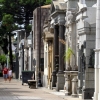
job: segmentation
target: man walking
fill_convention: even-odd
[[[8,76],[8,68],[7,70],[6,66],[4,66],[3,73],[4,80],[6,83]]]

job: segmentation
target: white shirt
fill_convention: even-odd
[[[9,76],[13,75],[12,74],[12,70],[9,70],[8,73]]]

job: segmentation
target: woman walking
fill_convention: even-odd
[[[12,75],[12,71],[10,67],[8,70],[8,77],[10,83],[11,81]]]

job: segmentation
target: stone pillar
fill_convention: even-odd
[[[22,53],[20,49],[19,52],[19,80],[21,80],[21,76],[22,72],[21,74],[22,68]]]
[[[96,20],[96,44],[95,57],[95,89],[94,96],[94,100],[100,100],[100,0],[97,0],[97,7]]]
[[[65,92],[65,96],[70,95],[71,95],[72,91],[72,87],[71,80],[70,71],[63,71],[66,73],[64,74],[65,80],[65,85],[64,86],[66,91]]]
[[[26,70],[26,52],[27,52],[25,48],[24,50],[24,70]]]
[[[82,52],[79,48],[78,51],[78,93],[79,97],[82,97],[82,93],[83,81],[83,72],[84,74],[83,69],[82,65],[83,67],[82,62]]]
[[[58,37],[59,33],[58,32],[58,27],[59,29],[58,25],[55,25],[54,28],[54,65],[52,75],[52,87],[56,87],[57,78],[56,74],[58,69],[59,58],[58,54],[59,50],[58,45]]]
[[[59,69],[57,75],[57,79],[56,90],[58,91],[64,89],[65,78],[64,77],[64,50],[65,52],[64,47],[66,46],[59,41]],[[59,30],[59,39],[63,39],[64,41],[64,37],[65,29],[64,22],[65,22],[63,17],[66,17],[62,15],[60,16],[58,16]]]
[[[31,71],[31,47],[29,47],[29,69],[27,70]]]
[[[69,71],[71,72],[72,80],[72,95],[73,97],[77,97],[78,95],[77,94],[78,82],[78,78],[77,80],[78,75],[78,71]]]
[[[22,43],[22,72],[24,69],[24,45]]]
[[[57,73],[62,73],[64,70],[64,54],[65,50],[64,47],[66,46],[59,41],[59,72]],[[63,39],[64,41],[64,38],[65,26],[61,24],[59,26],[59,39]]]

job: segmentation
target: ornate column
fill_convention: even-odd
[[[65,80],[64,75],[64,53],[65,49],[63,48],[66,46],[59,41],[59,69],[57,75],[57,82],[56,86],[57,84],[56,89],[58,91],[64,89],[64,84]],[[59,39],[63,39],[64,40],[65,26],[64,27],[65,22],[65,18],[64,14],[59,14],[58,18],[59,30]]]
[[[59,62],[59,55],[58,57],[59,53],[58,42],[58,37],[59,33],[58,32],[58,27],[59,29],[58,25],[55,25],[54,28],[54,63],[52,64],[54,64],[52,76],[52,87],[56,87],[57,78],[56,73],[58,72],[58,68],[59,64],[58,66]]]
[[[66,22],[65,26],[66,24],[66,41],[67,47],[66,45],[66,50],[67,52],[68,48],[71,48],[75,55],[75,56],[70,58],[70,62],[69,60],[66,64],[66,71],[64,71],[65,73],[65,91],[66,89],[65,95],[69,95],[72,94],[72,96],[77,96],[77,87],[78,83],[77,85],[78,81],[77,76],[78,75],[78,71],[71,71],[73,70],[77,70],[76,57],[76,25],[75,21],[76,17],[75,19],[76,16],[74,16],[76,11],[76,9],[75,8],[71,9],[72,8],[68,9],[67,8],[66,14],[66,18],[65,16]]]
[[[66,97],[67,95],[71,95],[72,93],[72,85],[70,71],[71,69],[70,62],[67,62],[66,60],[66,65],[65,69],[64,73],[65,72],[64,76],[65,78],[65,84],[64,86],[65,92]],[[65,17],[66,21],[65,25],[66,29],[65,35],[66,47],[66,51],[68,48],[71,44],[71,38],[69,30],[68,21],[68,17],[67,19],[68,16]],[[67,12],[66,13],[67,15]]]
[[[66,49],[67,52],[68,48],[72,48],[70,49],[74,48],[74,50],[76,49],[72,46],[75,46],[73,44],[73,40],[72,42],[73,36],[75,41],[74,33],[71,31],[74,30],[72,25],[73,21],[73,16],[72,11],[66,11],[66,18],[65,16],[66,24],[65,22],[66,30],[66,40],[67,44]],[[72,70],[72,64],[73,66],[72,62],[73,58],[70,58],[70,60],[66,62],[66,70],[70,70],[68,71]]]

